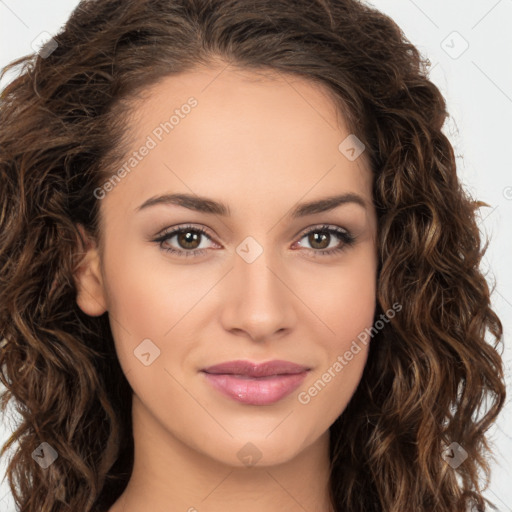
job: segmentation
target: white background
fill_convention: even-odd
[[[483,265],[491,285],[495,280],[497,284],[493,297],[493,302],[504,325],[506,346],[504,354],[509,395],[504,410],[497,423],[490,431],[490,439],[494,443],[497,460],[493,467],[490,486],[485,493],[497,506],[500,512],[512,512],[512,393],[509,388],[512,381],[512,362],[510,340],[512,325],[512,273],[510,267],[512,251],[511,223],[512,215],[512,158],[510,150],[512,143],[512,0],[375,0],[370,4],[392,17],[402,29],[407,37],[432,63],[430,78],[440,89],[447,101],[450,117],[443,128],[455,148],[459,175],[465,187],[474,196],[492,206],[481,210],[481,229],[492,239]],[[21,56],[32,52],[31,43],[42,32],[57,33],[77,4],[78,0],[55,0],[50,3],[33,0],[0,0],[0,67]],[[0,486],[0,512],[15,512],[6,479]],[[4,426],[0,425],[0,443],[4,443],[13,422],[5,420]],[[5,475],[5,459],[0,464],[1,478]],[[8,75],[0,84],[2,89],[13,76]]]

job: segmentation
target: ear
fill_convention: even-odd
[[[80,242],[80,247],[83,251],[84,255],[74,273],[74,279],[76,284],[77,292],[76,300],[78,305],[83,312],[90,316],[101,316],[107,309],[107,304],[105,298],[105,290],[101,270],[101,260],[99,251],[96,242],[87,235],[82,225],[78,224],[77,226],[86,243],[84,248]]]

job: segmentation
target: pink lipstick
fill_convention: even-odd
[[[205,368],[201,370],[212,387],[225,395],[239,402],[250,405],[267,405],[277,402],[295,390],[304,380],[310,368],[283,360],[276,360],[258,364],[249,361],[237,360],[223,363]]]

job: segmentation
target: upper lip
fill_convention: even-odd
[[[236,360],[222,363],[205,368],[201,371],[212,374],[224,374],[243,375],[251,377],[262,377],[274,375],[291,374],[297,374],[309,370],[311,368],[284,360],[275,360],[261,363],[260,364],[245,360]]]

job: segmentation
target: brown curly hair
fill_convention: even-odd
[[[389,17],[355,0],[82,0],[55,38],[56,48],[19,58],[1,72],[24,65],[0,95],[0,338],[7,342],[0,351],[0,378],[6,389],[1,398],[2,413],[13,398],[21,420],[1,451],[18,444],[7,470],[10,488],[20,512],[105,511],[116,501],[128,482],[133,464],[131,389],[117,360],[107,314],[90,318],[78,308],[73,274],[84,254],[79,224],[97,238],[99,202],[93,191],[112,175],[130,142],[127,129],[131,103],[143,90],[165,77],[219,61],[241,68],[299,75],[327,87],[349,128],[365,145],[374,176],[373,197],[378,216],[378,280],[376,317],[398,301],[404,308],[375,335],[361,381],[345,411],[331,427],[331,497],[337,512],[463,512],[471,502],[485,511],[479,474],[483,469],[488,486],[490,471],[487,456],[492,455],[485,434],[505,403],[505,388],[501,356],[502,324],[491,306],[489,287],[479,265],[484,253],[476,216],[483,203],[471,199],[459,183],[452,146],[441,130],[448,113],[441,92],[428,78],[429,64]],[[442,459],[442,450],[455,441],[467,451],[469,457],[455,470]],[[60,456],[43,472],[31,454],[44,441]]]

